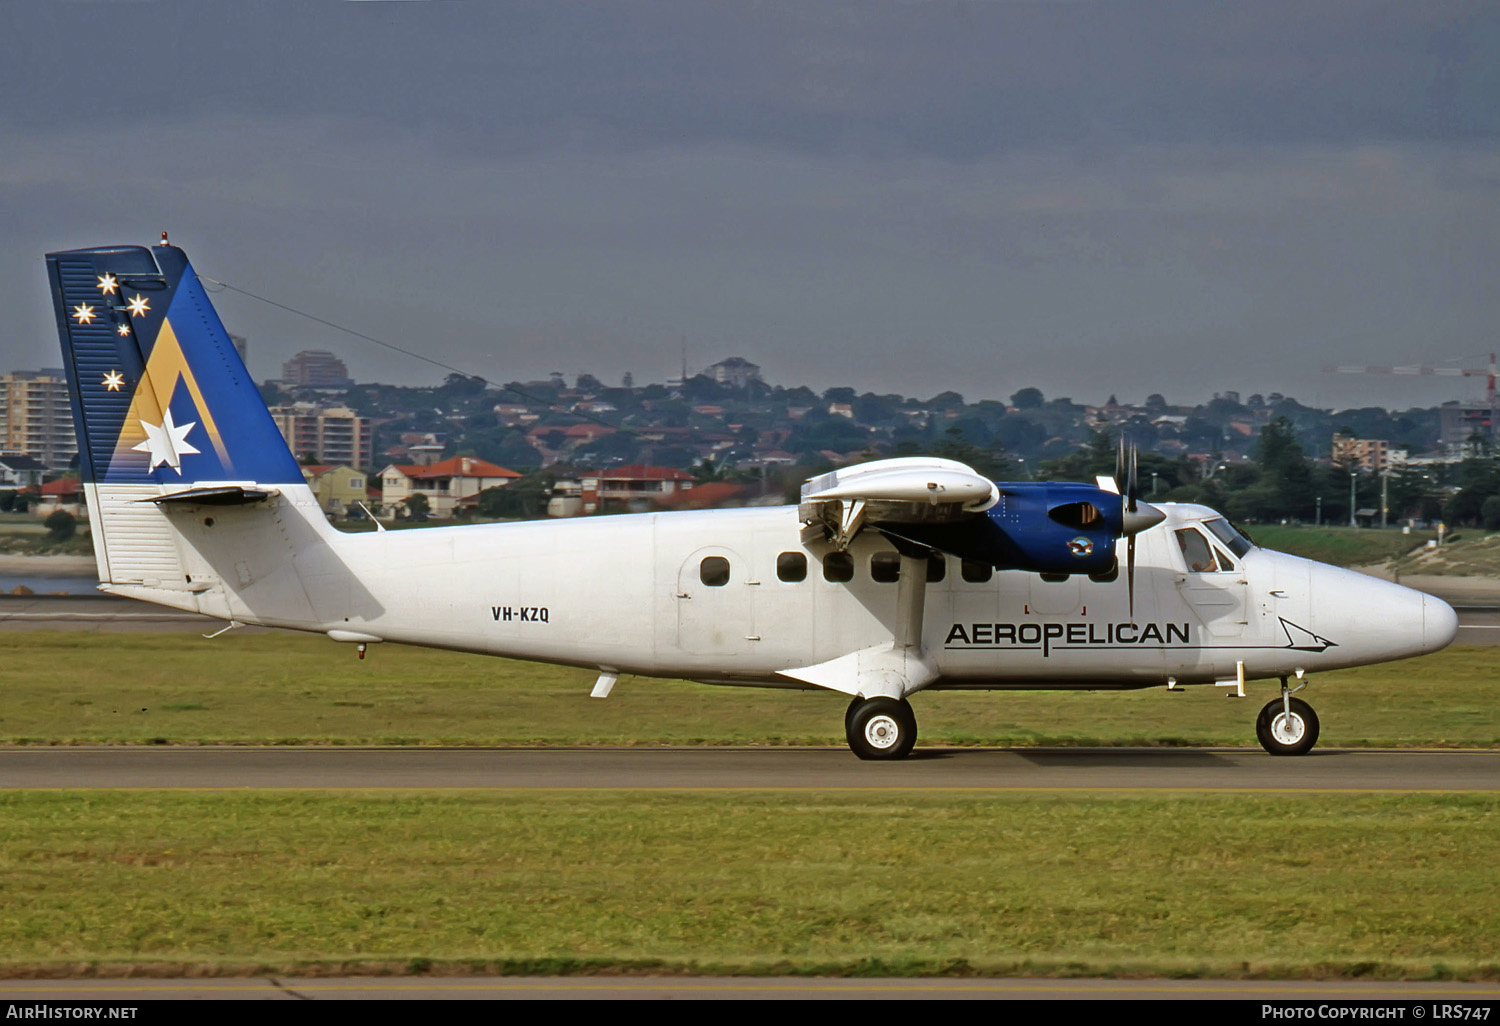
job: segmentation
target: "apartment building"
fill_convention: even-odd
[[[78,450],[66,378],[62,369],[49,368],[36,371],[13,371],[0,376],[0,450],[25,453],[50,467],[65,467]]]

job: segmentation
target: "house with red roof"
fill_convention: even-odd
[[[60,479],[41,484],[38,489],[39,497],[30,507],[30,512],[37,517],[45,517],[53,512],[61,509],[78,516],[86,516],[82,491],[77,478],[65,477]]]
[[[390,464],[379,473],[383,506],[388,510],[404,505],[413,494],[419,493],[427,497],[430,516],[440,519],[452,518],[460,508],[471,508],[477,504],[479,493],[491,487],[503,486],[523,475],[476,457],[459,456],[425,466]]]
[[[691,475],[679,469],[638,464],[631,464],[584,476],[581,482],[585,509],[590,510],[607,503],[630,506],[639,503],[658,503],[666,497],[692,488],[696,482]]]

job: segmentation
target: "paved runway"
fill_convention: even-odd
[[[0,789],[73,788],[539,789],[786,790],[861,789],[971,789],[1001,791],[1246,791],[1290,793],[1321,791],[1398,793],[1422,791],[1500,793],[1500,752],[1476,751],[1328,749],[1299,758],[1275,758],[1255,749],[920,749],[900,763],[864,763],[841,748],[650,748],[506,749],[242,747],[121,747],[20,747],[0,750]]]

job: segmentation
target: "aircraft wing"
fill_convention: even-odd
[[[874,461],[843,468],[810,479],[802,485],[799,517],[805,525],[822,525],[838,546],[847,546],[866,521],[890,523],[943,523],[969,519],[992,508],[1000,499],[999,486],[962,462],[936,458],[909,457]]]

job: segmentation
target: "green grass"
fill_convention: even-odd
[[[0,802],[0,974],[69,973],[125,965],[137,971],[274,972],[363,969],[560,973],[644,968],[704,972],[868,974],[987,973],[1500,978],[1493,867],[1500,859],[1500,800],[1494,796],[1172,795],[1090,797],[952,793],[782,794],[746,790],[708,795],[679,792],[348,793],[9,792]]]
[[[594,674],[581,670],[390,645],[371,646],[368,659],[357,661],[351,647],[304,635],[231,633],[212,642],[191,634],[0,633],[0,742],[438,744],[841,744],[845,697],[829,692],[725,688],[627,676],[604,701],[588,697]],[[1198,686],[1184,691],[924,693],[913,698],[923,745],[1164,744],[1255,745],[1253,722],[1260,705],[1276,694],[1275,682],[1260,682],[1245,701],[1226,701],[1225,690]],[[1322,745],[1500,746],[1500,648],[1452,648],[1418,660],[1317,675],[1304,693],[1323,721]]]
[[[1401,571],[1406,574],[1462,575],[1479,575],[1500,577],[1500,534],[1465,528],[1449,536],[1442,548],[1414,553],[1400,562]]]
[[[87,523],[78,523],[75,535],[64,542],[54,541],[40,519],[29,515],[0,514],[0,555],[93,555],[93,548]]]
[[[1364,566],[1381,564],[1409,553],[1436,537],[1435,532],[1419,531],[1404,536],[1398,528],[1386,529],[1335,527],[1316,527],[1305,525],[1277,525],[1265,524],[1250,528],[1256,543],[1264,547],[1339,566]]]

